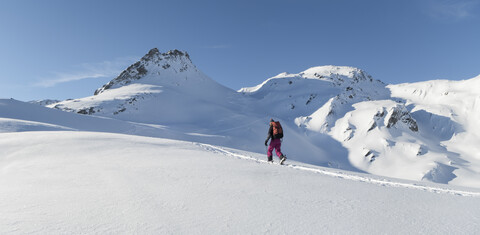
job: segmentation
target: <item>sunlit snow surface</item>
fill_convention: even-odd
[[[266,163],[263,155],[197,143],[110,133],[67,131],[0,133],[0,173],[0,233],[29,234],[133,234],[184,234],[303,233],[475,233],[478,229],[480,194],[478,190],[455,188],[451,186],[395,180],[313,166],[291,161],[285,166]]]
[[[415,118],[425,123],[424,132],[426,136],[435,137],[434,139],[444,148],[447,158],[442,161],[443,164],[450,164],[457,169],[453,173],[457,176],[449,183],[454,184],[476,187],[480,187],[480,144],[480,93],[478,89],[480,86],[480,76],[468,80],[458,81],[439,80],[407,84],[391,85],[389,87],[392,92],[392,96],[404,99],[411,108]]]
[[[48,107],[12,100],[0,100],[0,229],[0,233],[75,234],[118,234],[186,234],[267,233],[276,234],[361,233],[474,233],[479,230],[480,165],[478,124],[480,95],[474,88],[479,87],[479,77],[464,81],[432,81],[388,86],[357,68],[337,66],[314,67],[297,74],[282,73],[254,87],[234,91],[215,82],[200,71],[191,62],[187,53],[176,51],[161,53],[153,48],[142,60],[132,65],[118,77],[97,90],[94,96],[60,102],[50,101]],[[266,163],[264,142],[270,117],[281,121],[285,134],[281,148],[288,158],[286,166]]]
[[[341,66],[324,66],[314,67],[297,74],[283,73],[269,79],[255,87],[244,88],[237,92],[222,86],[202,73],[185,57],[169,60],[159,58],[160,65],[148,60],[141,60],[148,72],[139,79],[120,86],[116,83],[98,95],[52,104],[48,106],[66,111],[83,113],[136,123],[165,126],[173,135],[157,134],[154,129],[147,133],[143,127],[134,131],[138,135],[162,137],[201,142],[261,153],[266,151],[263,145],[269,118],[280,120],[286,132],[283,145],[290,159],[310,164],[411,180],[427,181],[473,187],[480,187],[480,170],[477,121],[480,117],[478,105],[479,93],[470,87],[477,87],[479,78],[462,81],[433,81],[409,84],[387,85],[356,68]],[[168,62],[171,66],[165,69],[161,64]]]

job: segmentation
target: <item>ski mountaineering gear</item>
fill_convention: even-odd
[[[266,147],[267,146],[268,140],[271,139],[267,152],[268,161],[273,163],[272,157],[272,153],[275,148],[276,153],[280,160],[280,164],[284,164],[283,163],[286,159],[286,158],[281,151],[281,138],[283,138],[283,130],[281,125],[280,122],[272,120],[271,118],[270,127],[268,132],[268,136],[265,142]]]
[[[273,121],[275,122],[271,122],[272,129],[272,133],[273,139],[279,139],[283,138],[283,130],[281,125],[279,121]]]
[[[271,137],[272,141],[274,139],[279,139],[283,138],[283,129],[279,121],[275,121],[272,119],[271,118],[270,127],[268,132],[268,136],[265,142],[266,143],[268,143],[268,141]]]

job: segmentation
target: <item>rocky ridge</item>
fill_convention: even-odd
[[[159,68],[166,70],[173,70],[180,73],[184,72],[191,68],[192,69],[196,70],[196,68],[192,63],[188,54],[188,53],[177,50],[172,50],[165,53],[161,53],[157,48],[153,48],[144,56],[137,62],[133,64],[121,73],[118,77],[114,79],[95,91],[93,95],[98,95],[106,90],[114,87],[118,87],[127,85],[146,76],[149,70],[155,70],[159,75]]]

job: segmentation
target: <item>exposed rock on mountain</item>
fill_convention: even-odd
[[[108,89],[121,87],[129,84],[146,76],[148,72],[155,73],[160,76],[162,72],[166,72],[167,74],[184,73],[191,69],[193,73],[198,71],[191,61],[188,53],[177,50],[169,51],[165,53],[161,53],[157,48],[153,48],[139,61],[133,64],[123,71],[119,76],[95,91],[94,95],[97,95]],[[182,75],[177,76],[181,77]]]
[[[62,101],[58,100],[54,100],[48,99],[43,99],[45,100],[40,100],[30,101],[29,103],[35,104],[43,106],[45,106],[53,104],[60,102]]]

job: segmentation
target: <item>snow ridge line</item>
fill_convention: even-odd
[[[414,189],[433,193],[444,194],[449,194],[459,196],[480,197],[480,192],[465,191],[459,190],[451,189],[429,186],[420,185],[411,183],[407,183],[397,182],[372,178],[369,177],[356,175],[343,173],[344,172],[333,172],[321,169],[297,165],[291,164],[284,164],[284,166],[295,169],[304,171],[308,171],[332,177],[355,181],[362,182],[384,186]],[[266,160],[262,160],[255,158],[251,156],[243,155],[231,152],[220,147],[207,144],[195,143],[199,146],[209,151],[223,154],[228,155],[242,159],[253,161],[258,163],[262,163],[269,164]]]

